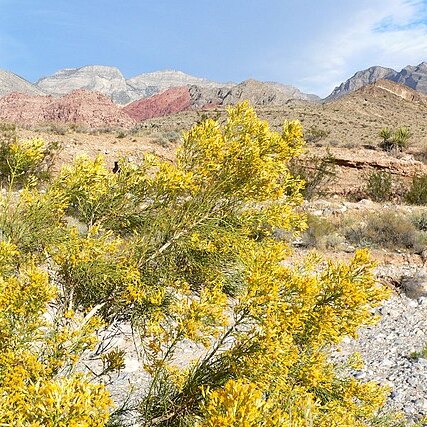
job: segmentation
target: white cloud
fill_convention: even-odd
[[[373,0],[361,2],[359,8],[355,11],[356,5],[352,4],[351,15],[341,17],[341,22],[331,22],[331,31],[325,34],[307,46],[304,53],[305,68],[313,72],[296,80],[296,84],[303,89],[313,91],[323,96],[327,95],[335,86],[359,70],[374,65],[381,65],[399,69],[409,64],[415,65],[427,58],[427,43],[426,6],[424,1],[414,0]]]

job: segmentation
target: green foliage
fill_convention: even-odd
[[[421,358],[426,359],[427,359],[427,345],[425,345],[421,350],[417,351],[415,351],[409,354],[409,358],[415,360],[417,360]]]
[[[377,202],[390,201],[392,194],[392,177],[390,172],[382,171],[372,171],[366,178],[366,186],[365,191],[368,197],[372,200]]]
[[[380,131],[379,135],[382,139],[380,146],[383,150],[388,151],[402,151],[407,148],[409,140],[411,136],[409,129],[406,127],[400,127],[394,131],[389,128],[384,128]]]
[[[7,185],[11,187],[32,184],[38,180],[46,180],[50,175],[50,171],[55,157],[59,149],[59,144],[55,142],[47,143],[41,139],[37,138],[33,138],[26,140],[19,140],[16,133],[16,129],[14,125],[2,125],[0,128],[0,180],[2,185]]]
[[[427,175],[420,175],[418,176],[414,176],[409,189],[405,196],[406,202],[411,204],[418,205],[427,205]]]
[[[336,180],[336,169],[334,156],[329,151],[325,156],[308,155],[301,159],[292,160],[289,165],[291,173],[295,176],[304,181],[305,185],[302,191],[303,195],[306,200],[311,200],[316,197],[324,195],[325,189]]]
[[[62,217],[68,205],[66,197],[62,194],[52,189],[45,191],[40,191],[36,189],[24,189],[17,193],[10,192],[0,195],[0,235],[2,240],[9,241],[18,247],[22,253],[32,253],[36,252],[40,253],[45,249],[47,245],[60,240],[63,236],[63,226]]]

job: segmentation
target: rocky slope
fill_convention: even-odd
[[[0,69],[0,96],[6,95],[13,92],[18,92],[26,94],[35,95],[41,95],[45,93],[42,90],[21,77],[11,72],[6,71]]]
[[[427,95],[427,62],[423,62],[416,66],[408,66],[404,68],[391,79],[396,82],[401,83]]]
[[[100,66],[86,66],[84,67],[60,70],[53,75],[40,79],[35,85],[46,93],[55,96],[61,96],[69,93],[77,89],[84,89],[99,92],[111,98],[115,102],[121,104],[126,104],[132,100],[126,81],[121,72],[116,67]]]
[[[362,87],[382,79],[390,80],[402,84],[422,93],[427,94],[427,62],[423,62],[416,66],[408,65],[399,72],[393,69],[378,66],[374,66],[356,73],[350,78],[335,88],[331,94],[323,100],[327,102],[338,99],[343,96]]]
[[[134,125],[134,121],[107,97],[99,93],[82,90],[77,90],[58,98],[47,96],[27,95],[19,93],[13,93],[0,98],[0,120],[26,125],[38,125],[47,123],[74,124],[78,124],[90,128],[129,128]]]
[[[353,76],[335,88],[331,94],[323,100],[328,102],[339,98],[362,87],[375,82],[381,79],[388,79],[395,76],[397,73],[394,69],[377,66],[374,66],[364,70],[356,72]]]
[[[173,88],[161,93],[148,98],[143,98],[128,105],[123,109],[135,120],[140,121],[152,118],[165,116],[170,114],[191,109],[204,109],[229,105],[233,105],[244,100],[249,100],[254,106],[277,105],[283,105],[292,99],[296,99],[304,101],[313,101],[319,99],[314,95],[308,95],[291,86],[282,85],[278,83],[267,83],[254,80],[248,80],[231,87],[204,87],[197,85],[186,87]]]
[[[191,100],[189,91],[187,87],[180,87],[178,88],[172,88],[165,91],[160,94],[138,100],[131,103],[124,107],[123,111],[136,121],[140,121],[156,117],[160,117],[186,110],[191,107]]]

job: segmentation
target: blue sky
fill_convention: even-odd
[[[325,96],[338,84],[359,70],[376,64],[400,69],[409,64],[414,65],[427,60],[427,0],[150,0],[0,0],[0,68],[12,71],[32,81],[61,69],[93,64],[117,66],[128,77],[155,70],[174,69],[218,81],[240,81],[249,78],[295,85],[304,91]]]

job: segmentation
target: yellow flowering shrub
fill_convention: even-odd
[[[151,154],[143,155],[139,164],[121,160],[119,173],[111,172],[101,158],[82,157],[62,169],[44,194],[33,188],[6,199],[4,212],[33,212],[33,206],[52,207],[51,224],[37,220],[39,230],[45,223],[47,239],[40,233],[31,235],[28,242],[13,228],[0,227],[6,236],[31,258],[47,266],[56,286],[49,286],[46,274],[31,265],[17,274],[18,261],[11,267],[10,242],[0,246],[0,263],[3,273],[1,307],[16,317],[0,314],[0,329],[5,347],[0,356],[0,396],[8,396],[1,413],[11,417],[10,407],[23,417],[22,425],[105,425],[110,401],[104,389],[73,370],[82,354],[93,345],[91,332],[97,325],[78,321],[85,313],[97,310],[106,325],[128,320],[139,337],[141,358],[149,380],[138,405],[140,425],[166,427],[261,426],[332,426],[367,427],[384,401],[385,391],[377,385],[349,378],[328,360],[331,349],[346,336],[356,336],[358,327],[375,321],[370,311],[388,295],[374,280],[368,253],[359,251],[349,263],[325,261],[313,253],[298,264],[289,262],[291,247],[273,236],[278,228],[295,234],[306,228],[306,219],[300,211],[304,183],[289,172],[288,162],[304,150],[302,126],[296,121],[285,122],[282,132],[271,131],[267,122],[258,119],[252,107],[245,103],[228,109],[228,120],[222,125],[212,119],[196,125],[184,137],[175,163],[164,161]],[[99,355],[106,364],[123,367],[122,350]],[[53,298],[59,308],[54,321],[50,321],[45,304]],[[181,361],[184,348],[196,346],[198,356]],[[41,244],[30,243],[39,235]]]
[[[49,177],[51,166],[60,147],[57,142],[48,143],[39,138],[32,138],[25,140],[20,140],[17,136],[15,126],[0,126],[0,181],[10,187],[18,186],[26,184],[34,185],[39,179],[43,180]]]
[[[41,191],[35,188],[24,188],[18,193],[9,191],[5,194],[0,195],[0,234],[2,238],[10,241],[17,246],[22,253],[29,253],[42,252],[48,244],[60,241],[63,237],[63,218],[68,206],[68,200],[64,194],[50,188],[46,191]]]
[[[80,321],[77,316],[71,315],[65,317],[51,311],[47,312],[47,304],[55,298],[57,291],[49,282],[47,273],[29,263],[17,271],[13,261],[17,254],[16,247],[1,241],[0,248],[1,267],[0,276],[0,426],[26,426],[54,427],[85,426],[89,427],[104,426],[108,419],[111,402],[109,395],[102,385],[91,383],[88,378],[75,372],[75,366],[83,352],[93,347],[96,342],[94,330],[97,324],[95,318]]]
[[[98,227],[92,225],[85,235],[81,235],[76,228],[71,228],[63,237],[62,241],[47,248],[57,267],[58,277],[62,290],[62,296],[66,306],[71,306],[81,311],[89,310],[98,304],[104,304],[99,313],[108,318],[118,313],[123,315],[127,307],[146,294],[135,262],[130,256],[130,252],[126,247],[123,239],[113,236],[112,232],[106,232]]]

